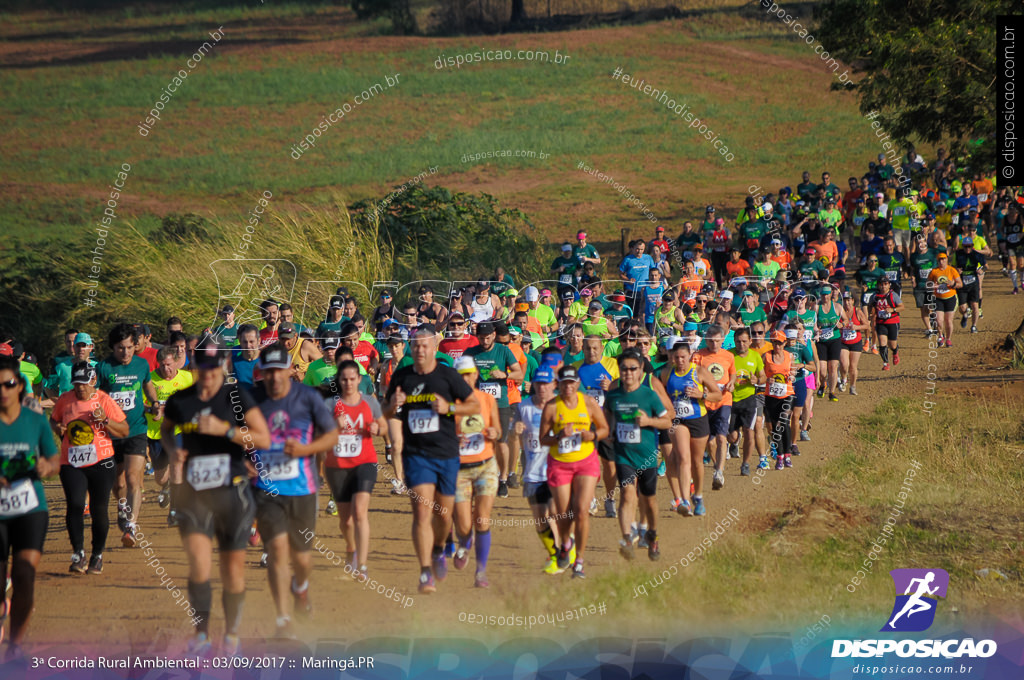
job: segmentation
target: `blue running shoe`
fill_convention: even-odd
[[[666,462],[664,460],[660,462],[657,471],[659,477],[665,477],[667,470]]]
[[[432,573],[437,582],[443,581],[446,577],[448,572],[447,560],[445,555],[443,552],[434,556],[432,562]]]
[[[694,516],[702,516],[706,515],[706,510],[701,497],[693,496],[693,512]]]

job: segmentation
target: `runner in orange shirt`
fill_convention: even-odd
[[[694,355],[694,361],[697,365],[705,367],[717,384],[723,395],[719,402],[706,403],[710,433],[709,443],[714,461],[715,469],[713,475],[712,490],[720,490],[724,485],[724,463],[728,455],[728,437],[733,399],[732,394],[735,383],[735,356],[730,352],[723,349],[724,331],[718,326],[711,326],[707,331],[705,337],[706,348],[701,350]]]
[[[959,271],[949,265],[947,253],[941,252],[936,255],[937,264],[930,273],[928,279],[927,288],[929,297],[928,304],[934,306],[940,336],[938,346],[952,347],[951,337],[953,330],[953,322],[957,305],[956,290],[963,286]]]

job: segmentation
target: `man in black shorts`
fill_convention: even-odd
[[[437,362],[438,336],[433,326],[424,323],[417,331],[410,344],[413,364],[395,372],[388,387],[383,414],[385,418],[397,417],[401,418],[404,444],[402,453],[405,475],[413,510],[413,540],[420,566],[419,593],[436,593],[436,581],[444,580],[448,572],[443,546],[451,530],[456,484],[459,468],[459,450],[454,417],[480,413],[480,405],[472,390],[455,370]]]
[[[253,394],[269,427],[271,444],[269,448],[255,451],[253,457],[258,476],[254,481],[258,528],[268,554],[268,577],[276,608],[276,629],[278,637],[291,637],[292,606],[287,597],[289,588],[289,560],[294,567],[295,574],[290,583],[295,612],[308,617],[312,610],[309,594],[309,578],[312,572],[310,544],[305,537],[309,531],[315,531],[318,481],[316,454],[331,449],[337,439],[337,423],[317,390],[291,380],[292,358],[283,344],[273,344],[261,350],[259,366],[263,379]]]
[[[236,656],[239,652],[238,632],[245,595],[244,558],[256,509],[250,477],[257,473],[247,456],[247,450],[270,447],[271,441],[266,421],[252,396],[236,384],[225,383],[226,352],[210,339],[195,348],[194,360],[198,375],[195,385],[171,395],[165,406],[161,437],[164,449],[171,453],[172,496],[178,519],[179,530],[189,564],[188,596],[196,615],[196,635],[188,643],[189,654],[199,657],[210,656],[209,623],[212,600],[211,574],[214,536],[220,550],[220,574],[224,592],[225,633],[221,656]],[[174,426],[180,426],[182,443],[179,448],[174,435]]]

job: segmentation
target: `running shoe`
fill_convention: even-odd
[[[569,567],[574,560],[570,560],[570,556],[575,554],[575,547],[573,542],[568,550],[563,546],[559,548],[556,554],[557,567],[563,571]]]
[[[289,617],[285,616],[286,617],[277,617],[275,625],[275,638],[280,639],[286,639],[291,640],[296,639],[296,636],[292,622]]]
[[[178,521],[176,511],[172,509],[169,511],[167,519],[167,525],[170,529],[178,526]]]
[[[847,381],[845,380],[840,380],[838,386],[838,390],[841,392],[845,392],[846,390],[847,385]]]
[[[212,643],[206,633],[197,633],[194,637],[189,640],[187,644],[187,652],[189,656],[200,658],[205,658],[211,655],[212,649]]]
[[[447,560],[443,552],[440,552],[433,557],[431,567],[434,578],[439,582],[444,580],[448,574]]]
[[[709,454],[706,451],[703,458],[703,462],[706,466],[707,465],[711,463],[711,459]]]
[[[657,539],[648,539],[648,556],[651,561],[656,561],[660,558],[660,554],[659,545]]]
[[[632,541],[627,541],[623,539],[619,539],[620,547],[619,552],[626,560],[631,561],[635,558],[635,550]]]
[[[1018,293],[1018,288],[1016,287],[1015,286],[1012,292],[1013,295],[1017,295]]]
[[[952,348],[953,346],[952,340],[948,339],[946,341],[946,347],[948,348]]]
[[[750,470],[749,463],[745,462],[741,464],[740,471],[740,476],[750,476]]]
[[[268,568],[268,562],[269,556],[267,552],[263,552],[260,559],[259,564],[259,568]]]
[[[165,508],[169,505],[170,501],[170,495],[169,491],[165,485],[158,493],[157,501],[160,508]]]
[[[590,504],[589,513],[592,517],[597,517],[600,511],[599,505],[597,500],[595,497]]]
[[[392,495],[404,495],[403,484],[398,480],[393,478],[390,482],[392,487],[391,492]]]
[[[497,497],[502,498],[506,498],[509,496],[508,491],[508,485],[506,481],[499,481],[497,495]]]
[[[670,504],[670,511],[675,512],[677,511],[681,501],[681,499],[673,499]]]
[[[88,574],[99,575],[103,573],[103,560],[102,555],[91,555],[87,571]]]
[[[354,571],[354,579],[358,582],[363,583],[368,580],[368,570],[365,564]]]
[[[770,454],[772,458],[777,458],[778,454],[777,446],[775,442],[773,440],[770,444]]]
[[[789,457],[791,455],[801,455],[797,445],[793,444],[791,447],[791,454],[786,454],[786,457]]]
[[[758,469],[765,470],[769,469],[769,461],[767,456],[761,456],[759,460]]]
[[[792,468],[793,466],[792,462],[792,458],[790,454],[786,454],[784,458],[785,458],[785,462],[784,464],[786,468]]]
[[[606,518],[616,518],[617,516],[614,500],[610,498],[606,498],[604,502],[604,509]]]
[[[309,587],[308,582],[306,587],[300,592],[295,589],[296,585],[293,578],[291,585],[291,590],[293,598],[294,611],[299,615],[305,617],[311,616],[313,609],[309,595]]]
[[[136,525],[130,523],[127,529],[122,536],[122,545],[126,548],[133,548],[137,546],[136,529]]]
[[[508,488],[512,489],[516,489],[520,488],[521,484],[520,479],[518,473],[512,472],[509,476],[507,482]]]
[[[224,635],[221,651],[221,656],[231,658],[240,656],[240,638],[236,635]]]
[[[645,528],[644,530],[635,532],[635,537],[634,542],[636,545],[636,547],[641,549],[650,548],[646,537],[647,535],[647,531]]]
[[[898,351],[894,351],[893,356],[893,363],[894,365],[898,365],[900,363],[900,359]]]
[[[564,568],[559,568],[558,566],[556,557],[552,556],[549,559],[543,570],[542,569],[543,573],[549,574],[553,575],[562,573],[564,570]]]
[[[476,572],[474,582],[474,587],[479,588],[489,588],[490,583],[486,576],[485,572]]]
[[[775,471],[779,471],[784,469],[784,455],[781,455],[776,458]]]
[[[129,522],[129,516],[127,510],[125,506],[118,506],[118,512],[117,523],[119,531],[123,532],[127,531],[128,526]]]
[[[968,319],[968,315],[965,313],[961,318],[960,325],[962,329],[967,327]]]
[[[834,402],[839,402],[838,398],[834,393],[830,393],[829,396],[829,401]]]
[[[444,556],[447,558],[452,558],[455,556],[458,547],[456,543],[452,534],[450,534],[445,543],[444,552]]]
[[[255,547],[259,545],[261,537],[256,527],[250,527],[250,535],[248,540],[250,547]]]
[[[8,598],[4,598],[0,603],[0,643],[2,643],[4,636],[4,622],[10,609],[10,601]]]
[[[690,502],[686,499],[683,499],[678,505],[676,510],[679,515],[686,517],[691,516],[693,512]]]
[[[147,460],[145,470],[145,475],[150,476],[154,475],[155,472],[153,467],[150,461]]]
[[[724,473],[720,470],[715,470],[713,474],[713,482],[712,486],[713,490],[720,490],[724,485]]]
[[[879,353],[878,347],[877,346],[873,346],[871,349],[871,353],[875,355],[878,355]]]
[[[338,510],[335,502],[332,497],[327,503],[325,510],[326,514],[330,516],[338,516]]]
[[[582,562],[577,562],[573,564],[572,574],[572,578],[577,579],[585,579],[586,577],[583,566]]]
[[[817,388],[816,396],[820,398],[824,397],[825,392],[825,388],[823,384]]]
[[[667,472],[666,462],[663,460],[659,463],[658,470],[658,477],[665,477]]]
[[[972,325],[971,328],[971,333],[975,333],[974,334],[978,333],[978,330],[976,325]]]
[[[468,565],[469,557],[468,550],[463,547],[459,547],[453,559],[453,565],[456,570],[462,570]]]
[[[418,588],[418,592],[421,594],[430,594],[436,592],[435,580],[432,574],[426,573],[421,573]]]
[[[886,371],[890,370],[889,364],[886,362],[887,363],[883,363],[882,371]]]
[[[88,502],[87,502],[84,509],[83,513],[83,517],[91,517],[90,506]]]
[[[799,440],[802,441],[810,441],[811,439],[807,430],[801,430],[799,436]]]
[[[706,515],[706,510],[703,502],[702,497],[694,496],[693,499],[693,505],[694,503],[693,512],[694,516],[702,516]]]
[[[734,459],[740,457],[739,446],[739,441],[729,444],[729,457]]]
[[[575,547],[574,539],[569,550],[568,557],[569,564],[575,564],[577,560],[577,551]]]
[[[851,395],[856,396],[857,396],[856,386],[851,386],[849,389]]]

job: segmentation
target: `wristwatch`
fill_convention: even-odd
[[[234,436],[236,432],[236,428],[232,424],[225,433],[225,437],[229,440],[233,440]]]
[[[456,412],[456,406],[454,402],[453,402],[449,404],[448,413],[449,416],[454,416]]]

